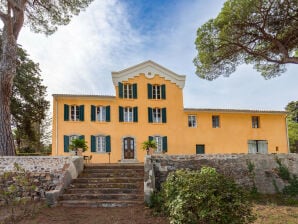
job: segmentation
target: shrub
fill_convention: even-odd
[[[248,198],[248,194],[232,180],[220,174],[218,174],[214,168],[205,167],[200,170],[202,171],[179,170],[170,174],[163,186],[162,190],[164,197],[165,205],[171,224],[175,224],[212,223],[230,224],[231,223],[251,223],[255,218],[252,212],[252,205]]]

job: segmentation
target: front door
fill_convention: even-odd
[[[134,138],[129,137],[125,137],[127,138],[124,138],[124,159],[134,159]]]

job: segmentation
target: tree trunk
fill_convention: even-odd
[[[12,132],[11,127],[11,122],[10,103],[12,91],[13,81],[14,76],[16,73],[16,64],[17,48],[16,41],[11,28],[10,24],[5,24],[3,28],[2,39],[2,48],[0,64],[0,156],[11,156],[15,155],[15,150]]]

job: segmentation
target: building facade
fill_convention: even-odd
[[[117,96],[53,94],[53,124],[52,155],[68,155],[70,142],[75,138],[84,138],[88,143],[88,149],[83,155],[92,155],[92,162],[98,163],[117,162],[143,162],[146,152],[142,148],[142,142],[153,139],[157,145],[156,153],[180,154],[223,153],[288,153],[286,114],[284,111],[229,110],[223,109],[183,108],[183,89],[185,82],[185,76],[177,74],[151,61],[147,61],[137,65],[118,72],[112,72],[112,78]]]

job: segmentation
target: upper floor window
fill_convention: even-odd
[[[111,152],[110,140],[110,136],[106,136],[102,135],[94,136],[92,134],[91,139],[91,152],[97,152],[102,153]]]
[[[79,105],[81,106],[75,105],[70,105],[64,104],[64,120],[67,121],[71,120],[72,121],[84,121],[84,105]]]
[[[212,127],[215,128],[219,128],[220,126],[220,118],[217,114],[216,116],[212,116]]]
[[[73,140],[78,139],[84,139],[84,135],[64,135],[64,152],[69,152],[69,147],[72,143]]]
[[[167,152],[167,136],[149,136],[149,141],[153,141],[156,143],[157,149],[156,147],[156,152],[160,153],[165,152]]]
[[[260,120],[259,116],[252,116],[252,128],[260,128]]]
[[[194,115],[188,115],[188,127],[197,127],[197,123],[196,116]]]
[[[120,82],[118,84],[119,98],[136,99],[137,99],[137,84],[133,84],[127,83],[124,84]]]
[[[110,121],[110,106],[97,106],[91,105],[91,121],[95,121],[108,122]]]
[[[166,99],[166,85],[162,84],[164,85],[160,85],[154,84],[155,85],[149,84],[147,84],[148,95],[148,99]]]
[[[119,121],[122,122],[138,122],[138,108],[136,107],[123,107],[119,106]]]
[[[166,108],[148,108],[148,119],[149,123],[165,123],[167,122],[166,113]]]

